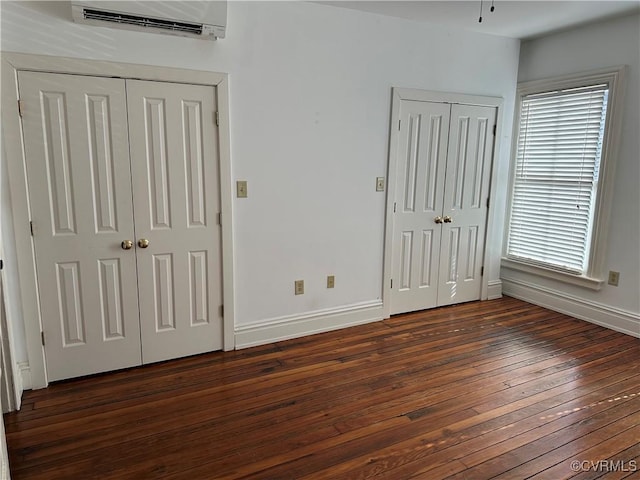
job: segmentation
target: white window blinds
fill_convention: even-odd
[[[575,274],[584,274],[588,267],[590,245],[609,89],[607,83],[521,96],[520,118],[507,248],[507,257]]]

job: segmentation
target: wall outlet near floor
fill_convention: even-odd
[[[335,286],[335,277],[334,275],[330,275],[328,276],[327,277],[327,288],[334,288]]]
[[[613,271],[609,271],[608,280],[608,284],[614,286],[618,286],[619,282],[619,272]]]
[[[304,294],[304,280],[296,280],[294,283],[294,291],[295,295],[300,295]]]

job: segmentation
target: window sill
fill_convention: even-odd
[[[605,280],[584,276],[574,275],[538,266],[532,265],[505,258],[501,258],[501,268],[523,272],[543,277],[597,291],[600,290]]]

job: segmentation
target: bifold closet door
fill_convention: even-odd
[[[480,299],[490,171],[493,152],[493,128],[496,118],[496,109],[492,107],[403,100],[400,106],[400,127],[396,169],[394,228],[392,259],[391,314],[427,309],[438,306]]]
[[[151,362],[222,349],[221,233],[217,218],[220,211],[219,162],[215,120],[216,103],[215,90],[210,87],[147,81],[127,80],[131,160],[134,196],[140,317],[143,363]]]
[[[221,349],[222,345],[221,288],[221,245],[218,215],[220,210],[215,89],[211,87],[74,75],[19,72],[19,88],[24,107],[23,126],[38,281],[48,377],[50,381],[80,376]]]
[[[18,77],[20,96],[24,106],[22,117],[40,300],[48,377],[50,381],[139,365],[141,357],[135,249],[122,249],[122,241],[134,240],[134,232],[126,106],[125,81],[120,79],[28,72],[20,72]]]

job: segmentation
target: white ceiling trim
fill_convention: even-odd
[[[490,13],[491,0],[483,0],[483,22],[479,23],[481,0],[417,1],[406,1],[334,0],[313,2],[317,3],[427,23],[434,23],[442,26],[519,39],[528,39],[613,17],[640,11],[640,0],[578,0],[568,1],[530,0],[524,1],[504,0],[494,0],[495,11]]]

